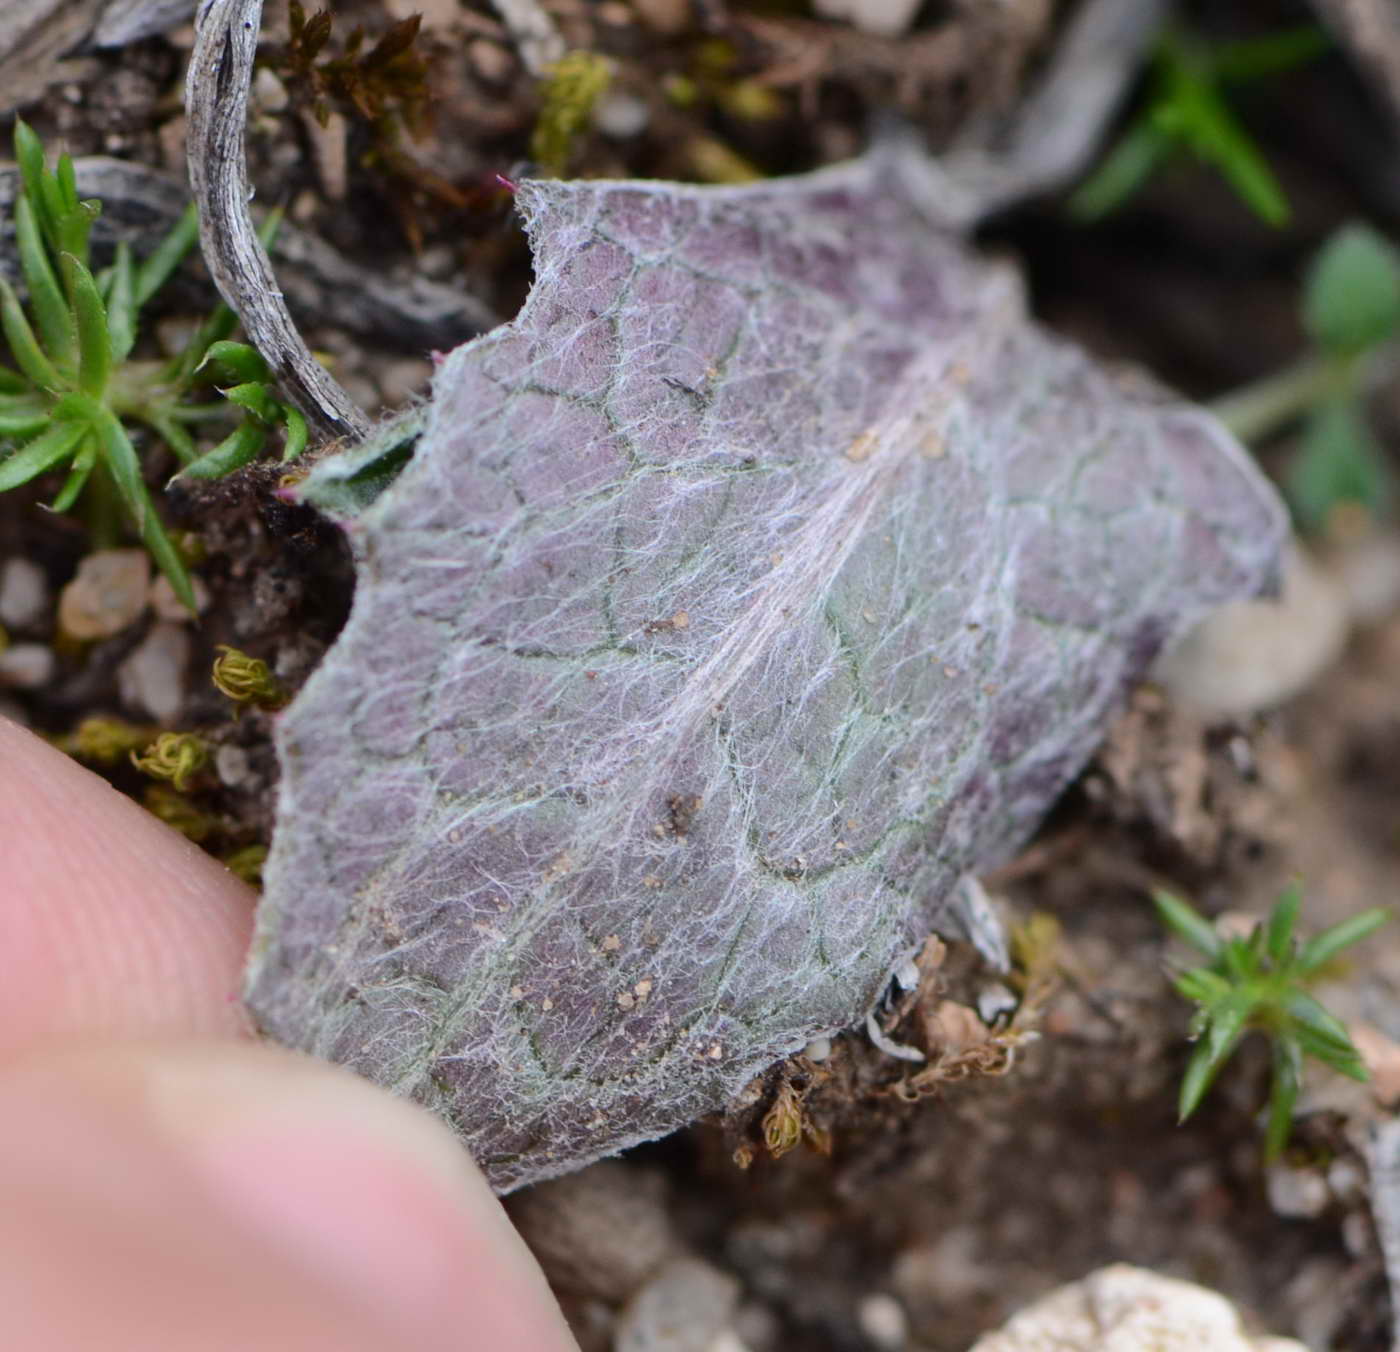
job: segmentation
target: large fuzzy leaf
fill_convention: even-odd
[[[724,190],[653,183],[529,182],[519,192],[535,253],[538,281],[519,319],[454,352],[439,369],[419,451],[398,480],[354,520],[361,574],[350,624],[281,724],[284,787],[250,982],[251,1007],[275,1038],[347,1064],[452,1119],[499,1189],[564,1171],[713,1110],[774,1059],[865,1014],[897,960],[929,930],[959,876],[1007,857],[1090,754],[1112,705],[1167,638],[1204,609],[1267,583],[1284,526],[1278,503],[1241,451],[1209,417],[1135,379],[1119,379],[1027,322],[1017,276],[973,256],[940,220],[934,167],[902,148],[806,178]]]

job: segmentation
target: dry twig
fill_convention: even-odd
[[[315,360],[293,322],[252,222],[244,146],[246,110],[262,7],[261,0],[204,0],[197,15],[195,43],[185,87],[189,128],[187,156],[192,187],[199,210],[201,247],[212,278],[289,399],[322,435],[361,437],[369,431],[369,420],[340,385]]]

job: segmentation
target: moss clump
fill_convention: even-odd
[[[541,111],[531,140],[531,156],[541,177],[560,177],[565,172],[574,143],[591,119],[594,108],[609,86],[612,76],[612,63],[599,53],[576,49],[550,66],[543,86]]]

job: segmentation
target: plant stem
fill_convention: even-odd
[[[1209,408],[1234,435],[1246,443],[1259,443],[1325,400],[1352,393],[1359,384],[1356,359],[1324,354],[1311,354],[1292,366],[1212,401]]]
[[[94,472],[90,477],[83,493],[83,506],[91,545],[96,550],[115,548],[123,542],[124,535],[123,514],[116,486],[105,463],[100,458]]]

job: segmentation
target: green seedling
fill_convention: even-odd
[[[1258,442],[1301,418],[1300,447],[1286,471],[1285,487],[1298,524],[1307,531],[1323,531],[1339,508],[1355,505],[1374,517],[1388,511],[1396,497],[1393,473],[1370,426],[1365,404],[1369,376],[1378,352],[1400,331],[1400,255],[1388,241],[1366,224],[1351,222],[1337,230],[1314,258],[1305,280],[1301,319],[1313,349],[1295,365],[1214,403],[1213,411],[1244,441]]]
[[[1247,1031],[1258,1030],[1272,1041],[1272,1079],[1264,1155],[1271,1160],[1280,1156],[1290,1133],[1293,1111],[1301,1087],[1303,1057],[1309,1055],[1354,1080],[1370,1078],[1343,1024],[1305,989],[1341,951],[1369,935],[1389,918],[1389,908],[1371,908],[1329,928],[1300,946],[1294,932],[1302,897],[1300,886],[1287,887],[1265,922],[1258,923],[1248,938],[1225,938],[1188,903],[1163,890],[1153,895],[1162,924],[1209,959],[1205,965],[1175,975],[1176,991],[1198,1006],[1191,1023],[1191,1037],[1198,1043],[1183,1079],[1179,1099],[1179,1119],[1185,1121],[1195,1110]]]
[[[301,453],[308,433],[302,416],[276,399],[267,370],[252,348],[228,341],[237,320],[222,304],[200,327],[182,353],[168,361],[133,358],[141,310],[171,276],[197,239],[197,220],[192,206],[151,255],[138,264],[125,244],[119,245],[112,265],[95,273],[90,267],[89,234],[101,208],[99,201],[78,199],[73,162],[64,154],[50,171],[37,135],[22,121],[16,121],[14,144],[21,180],[14,207],[16,247],[26,302],[0,277],[0,325],[13,365],[0,363],[0,491],[9,490],[66,465],[67,474],[50,506],[55,512],[82,508],[98,548],[117,543],[124,514],[183,603],[193,611],[194,599],[186,563],[165,528],[147,489],[132,430],[137,425],[166,445],[191,477],[217,477],[255,457],[273,426],[284,430],[286,459]],[[210,378],[200,373],[209,364],[234,376],[225,400],[196,404],[190,393]],[[227,419],[240,414],[239,426],[213,451],[200,455],[192,431]]]
[[[1252,211],[1270,225],[1281,226],[1290,216],[1286,197],[1264,156],[1230,108],[1225,91],[1230,86],[1281,73],[1314,58],[1329,45],[1323,32],[1309,25],[1239,42],[1211,45],[1180,29],[1170,28],[1159,38],[1153,53],[1150,94],[1122,136],[1068,202],[1070,212],[1082,221],[1097,220],[1124,204],[1154,173],[1185,152],[1220,173]]]

